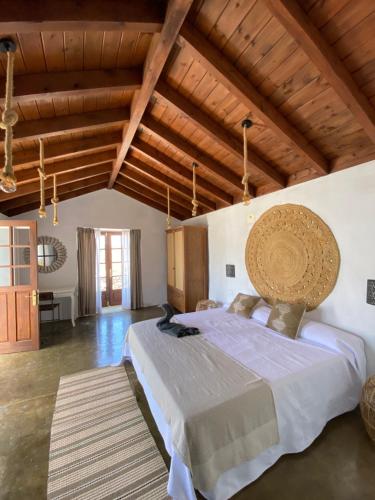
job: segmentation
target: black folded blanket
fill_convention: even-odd
[[[160,331],[167,333],[170,335],[180,338],[181,337],[191,335],[196,335],[200,333],[199,329],[194,327],[187,327],[181,324],[177,323],[170,323],[170,319],[174,316],[174,311],[172,307],[168,304],[163,304],[162,307],[165,312],[165,314],[156,324]]]

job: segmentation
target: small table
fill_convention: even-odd
[[[54,298],[66,298],[66,297],[70,298],[71,302],[71,318],[72,326],[75,327],[75,302],[76,292],[76,288],[75,286],[73,287],[66,288],[46,289],[40,290],[40,292],[53,292],[54,296]]]

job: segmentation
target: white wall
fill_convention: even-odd
[[[39,274],[39,289],[50,289],[68,287],[77,284],[77,255],[76,231],[78,226],[112,229],[141,229],[142,275],[144,302],[145,306],[157,305],[166,300],[166,239],[165,235],[166,219],[165,214],[128,197],[114,190],[108,190],[104,189],[60,203],[58,207],[60,224],[54,228],[52,224],[52,206],[47,207],[47,219],[39,219],[36,210],[17,216],[17,218],[28,219],[36,219],[38,223],[38,235],[45,235],[57,237],[67,248],[67,261],[60,270],[50,274]]]
[[[311,317],[360,335],[365,339],[369,373],[375,373],[375,307],[366,303],[366,295],[367,279],[375,279],[375,161],[254,199],[248,207],[238,204],[185,222],[185,224],[204,224],[208,226],[209,242],[209,292],[210,298],[226,302],[230,302],[237,292],[255,292],[247,274],[244,257],[247,238],[253,224],[263,212],[275,205],[285,203],[301,204],[317,213],[328,225],[334,234],[338,244],[341,256],[341,264],[337,283],[332,293],[316,310],[309,313]],[[236,278],[225,278],[225,264],[234,264],[236,268]]]

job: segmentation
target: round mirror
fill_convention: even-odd
[[[62,267],[63,264],[65,263],[67,254],[65,246],[57,239],[53,237],[45,236],[39,236],[38,239],[37,251],[38,267],[38,272],[45,273],[50,273],[55,271]]]

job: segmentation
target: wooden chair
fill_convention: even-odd
[[[52,320],[49,321],[54,321],[55,319],[55,310],[57,307],[58,314],[58,318],[56,319],[60,320],[60,304],[54,302],[54,296],[53,292],[41,292],[39,295],[39,301],[42,302],[49,302],[47,303],[39,304],[39,318],[41,323],[41,313],[44,311],[52,311]]]

